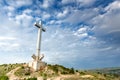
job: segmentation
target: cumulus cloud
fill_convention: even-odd
[[[32,4],[32,0],[25,0],[27,1],[21,0],[17,0],[19,1],[13,0],[8,0],[10,1],[6,0],[6,3],[11,6],[14,7],[19,8],[17,7],[27,6]]]
[[[23,14],[28,14],[32,13],[32,10],[31,9],[27,9],[23,11]]]
[[[79,4],[82,6],[90,6],[97,0],[76,0],[81,3]]]
[[[83,38],[84,38],[88,37],[87,28],[84,27],[79,29],[73,34],[75,35],[82,39]]]
[[[66,17],[68,13],[68,10],[64,10],[64,11],[57,14],[57,17],[60,18]]]
[[[109,11],[107,10],[112,10],[119,9],[120,7],[120,1],[118,0],[119,1],[115,1],[107,6],[105,9],[105,10]]]
[[[12,37],[8,37],[0,36],[0,40],[15,40],[17,38]]]
[[[45,20],[50,18],[51,16],[51,15],[47,13],[43,13],[42,19]]]
[[[113,2],[104,8],[105,13],[104,14],[100,14],[92,18],[89,22],[90,24],[94,25],[94,28],[92,29],[94,33],[94,35],[98,40],[100,44],[99,44],[99,48],[101,48],[103,50],[107,50],[109,46],[113,46],[112,47],[108,49],[115,49],[120,47],[119,44],[120,44],[119,39],[120,41],[120,35],[119,37],[120,32],[120,28],[119,24],[120,25],[119,21],[120,17],[120,9],[117,7],[119,7],[118,4],[119,6],[119,1],[115,1]]]
[[[54,0],[50,1],[48,0],[44,0],[42,6],[44,8],[49,8],[54,4]]]
[[[62,0],[63,5],[64,4],[75,3],[79,4],[79,6],[90,6],[96,1],[94,0]]]
[[[16,23],[21,24],[23,25],[21,26],[24,26],[29,27],[33,19],[33,17],[23,13],[24,14],[18,15],[16,15],[14,19],[15,19]]]
[[[83,59],[87,58],[91,56],[94,56],[94,53],[91,51],[89,51],[90,46],[89,44],[90,42],[92,46],[92,41],[93,39],[90,40],[89,38],[88,45],[86,40],[86,44],[84,41],[80,41],[79,37],[78,37],[75,35],[73,34],[75,33],[68,28],[63,29],[59,27],[54,27],[52,26],[50,27],[47,28],[47,32],[43,33],[42,51],[42,53],[46,54],[45,55],[45,59],[44,60],[50,63],[59,63],[66,61],[68,64],[69,60],[73,61],[77,59],[79,58],[77,57],[81,57],[81,59]],[[86,30],[82,29],[81,30],[77,30],[83,32],[82,36],[84,33],[85,35],[84,31]],[[46,45],[48,46],[45,46]],[[89,55],[88,53],[89,52]],[[64,61],[63,60],[64,58]],[[74,60],[71,60],[72,59]]]
[[[14,11],[16,9],[14,7],[10,6],[6,6],[3,8],[10,11]]]
[[[82,22],[86,22],[89,21],[89,20],[97,15],[98,15],[98,10],[94,8],[95,9],[87,9],[83,11],[84,10],[74,10],[70,11],[73,12],[64,20],[67,22],[75,24]]]
[[[4,13],[4,16],[1,12],[0,14],[0,25],[1,23],[0,28],[1,28],[0,31],[0,48],[1,54],[0,53],[1,57],[0,58],[3,60],[2,56],[3,57],[4,56],[8,55],[6,56],[11,56],[11,60],[12,60],[12,56],[14,56],[14,54],[18,54],[19,55],[24,53],[25,56],[27,52],[30,51],[31,51],[31,55],[32,53],[33,48],[34,50],[33,46],[35,45],[33,45],[35,40],[34,39],[36,38],[33,38],[29,37],[34,35],[32,33],[28,33],[34,29],[34,26],[31,30],[31,28],[25,28],[26,25],[30,25],[29,21],[28,23],[24,23],[24,25],[22,24],[17,24],[14,20],[14,19],[9,20],[9,19]],[[25,17],[28,16],[24,14],[24,16],[20,16],[20,19],[24,20],[27,19],[31,19],[28,17],[29,18]],[[7,61],[7,59],[4,59],[5,62],[6,60],[5,64],[6,62],[10,63],[13,61],[10,62],[10,60]],[[23,57],[18,58],[20,59],[16,61],[14,62],[20,61]],[[27,47],[29,45],[32,47]],[[20,57],[19,56],[16,55],[16,57]],[[33,42],[33,44],[30,43]],[[15,58],[16,60],[15,56],[13,59]],[[5,53],[7,54],[2,54]],[[2,63],[4,62],[0,62],[1,63]],[[32,24],[31,26],[33,26]]]
[[[101,33],[102,31],[102,34],[106,33],[106,34],[111,32],[118,31],[119,31],[119,27],[120,23],[119,24],[120,14],[119,13],[120,9],[112,7],[109,7],[116,3],[116,1],[112,3],[105,8],[107,11],[106,13],[101,15],[101,14],[97,16],[94,18],[93,18],[92,22],[94,22],[92,23],[96,25],[96,26],[94,30],[97,31],[94,33]],[[119,2],[118,3],[119,5]]]

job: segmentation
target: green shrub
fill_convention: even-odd
[[[43,76],[43,80],[47,80],[47,75],[48,74],[44,73],[41,75]]]
[[[0,75],[0,80],[9,80],[8,76],[3,76],[5,75],[1,76]]]
[[[70,74],[74,74],[74,68],[71,68],[70,70]]]
[[[77,69],[76,72],[79,72]]]
[[[17,76],[26,76],[30,75],[30,69],[27,67],[20,66],[22,67],[16,71],[15,74]]]
[[[21,66],[22,69],[24,69],[24,66]]]
[[[30,72],[26,72],[25,75],[30,75]]]
[[[85,75],[85,72],[82,71],[78,73],[82,74],[80,75]]]
[[[64,71],[62,72],[60,73],[62,74],[67,74],[69,73]]]
[[[29,78],[26,80],[36,80],[38,79],[34,77],[33,78]]]

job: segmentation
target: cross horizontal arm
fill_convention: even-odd
[[[42,27],[39,23],[35,23],[35,26],[39,28],[42,28],[42,32],[43,30],[45,33],[46,29]]]

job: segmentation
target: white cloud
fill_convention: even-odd
[[[62,3],[65,4],[70,3],[76,1],[74,0],[62,0]]]
[[[10,17],[12,16],[12,13],[10,12],[9,11],[7,15]]]
[[[51,20],[48,24],[54,24],[55,22],[55,20]]]
[[[98,10],[95,8],[91,9],[79,10],[71,10],[71,14],[69,14],[69,16],[63,21],[68,22],[74,24],[81,23],[79,22],[84,22],[85,21],[86,22],[90,20],[92,19],[90,18],[96,17],[94,16],[98,15]],[[88,15],[88,13],[89,13],[89,14]]]
[[[113,3],[109,4],[110,5],[106,7],[105,10],[108,10],[106,11],[111,10],[120,9],[120,1],[114,1]]]
[[[78,29],[78,33],[82,33],[87,32],[87,28],[85,27]]]
[[[92,19],[91,22],[92,23],[95,25],[94,30],[94,31],[96,34],[97,35],[105,35],[111,32],[118,31],[120,30],[119,26],[120,24],[119,19],[120,21],[120,8],[118,8],[119,6],[118,5],[120,2],[118,1],[116,1],[119,3],[115,3],[117,2],[115,1],[114,2],[108,5],[105,9],[106,10],[107,10],[105,14],[101,14]]]
[[[43,6],[44,8],[48,8],[49,6],[49,1],[48,0],[44,0]]]
[[[107,51],[112,49],[112,47],[110,46],[107,47],[99,49],[99,51]]]
[[[16,8],[23,6],[27,6],[32,4],[32,0],[7,0],[7,2],[6,0],[7,4],[13,7],[17,7]]]
[[[32,13],[32,10],[31,9],[27,9],[23,11],[23,14],[28,14]]]
[[[68,14],[68,10],[64,10],[64,11],[57,14],[58,19],[59,18],[62,18],[66,16]]]
[[[3,8],[10,11],[14,11],[16,9],[14,7],[10,6],[6,6]]]
[[[1,59],[0,64],[7,64],[20,63],[28,62],[29,58],[26,56],[27,57],[23,57],[23,54],[17,53],[18,54],[14,53],[10,54],[11,53],[5,53],[3,58],[3,56],[0,56]]]
[[[82,39],[83,38],[85,38],[89,36],[87,32],[87,28],[85,27],[79,29],[73,34],[75,35]]]
[[[85,6],[83,7],[87,6],[91,6],[96,0],[62,0],[62,3],[64,4],[75,3],[80,5],[78,6]]]
[[[87,30],[83,28],[77,30],[77,31],[82,33],[81,36],[82,37],[88,36],[87,37],[89,38],[89,40],[87,39],[86,41],[82,40],[79,39],[81,38],[73,34],[76,33],[71,30],[72,29],[67,28],[63,29],[61,27],[57,27],[52,25],[53,26],[48,26],[47,29],[48,30],[44,33],[43,33],[41,50],[43,51],[41,52],[45,54],[45,56],[44,60],[49,63],[54,63],[69,62],[69,61],[71,58],[74,59],[70,61],[73,61],[81,57],[81,59],[83,59],[87,58],[91,56],[94,56],[94,54],[91,50],[90,52],[90,48],[94,48],[90,46],[93,46],[94,45],[96,40],[95,39],[95,38],[91,36],[90,38],[89,37],[86,32],[87,32]],[[48,46],[45,46],[46,45]],[[83,55],[80,55],[81,54]]]
[[[15,43],[11,46],[13,47],[17,47],[21,44]]]
[[[50,25],[62,25],[60,24],[64,21],[60,20],[51,20],[47,23],[48,27]]]
[[[97,0],[76,0],[81,3],[82,3],[83,6],[87,5],[91,5]]]
[[[33,19],[33,17],[23,13],[24,14],[18,15],[16,15],[15,18],[16,23],[21,24],[24,26],[29,27]]]
[[[16,12],[15,13],[16,8],[12,6],[8,6],[10,5],[6,6],[2,6],[1,9],[5,16],[6,14],[9,18],[10,19],[12,17],[14,17]]]
[[[9,37],[5,36],[4,38],[4,36],[0,36],[0,40],[15,40],[17,38],[13,37]]]
[[[7,53],[9,57],[9,55],[12,55],[13,57],[14,54],[20,52],[18,53],[22,53],[27,52],[23,55],[27,55],[25,54],[30,51],[32,52],[34,48],[33,49],[34,44],[33,46],[35,40],[34,39],[36,38],[31,38],[31,36],[34,36],[34,32],[32,33],[29,32],[31,31],[35,28],[33,27],[32,28],[30,27],[34,25],[31,25],[30,24],[32,23],[30,22],[25,22],[24,25],[22,23],[20,24],[15,23],[14,19],[8,20],[9,18],[0,13],[0,22],[1,26],[0,27],[1,27],[0,32],[0,51],[4,53]],[[24,20],[30,19],[31,21],[31,17],[25,14],[23,15],[19,15],[21,16],[17,17],[18,21],[19,19],[23,21]],[[1,56],[5,56],[5,54],[0,54]],[[25,26],[29,25],[29,28]],[[27,46],[30,45],[30,47]],[[30,54],[29,56],[31,56]],[[2,57],[1,59],[3,59]]]
[[[48,0],[44,0],[42,6],[44,8],[48,8],[52,6],[54,2],[54,0],[50,1]]]
[[[43,13],[42,18],[43,20],[48,19],[52,16],[51,15],[47,13]]]
[[[87,33],[84,33],[80,34],[73,34],[79,37],[80,38],[84,38],[88,37],[88,34]]]
[[[12,42],[8,40],[3,42],[2,40],[0,43],[0,49],[1,47],[0,51],[3,52],[3,51],[6,52],[12,51],[13,52],[19,51],[20,45],[20,44],[13,42]]]

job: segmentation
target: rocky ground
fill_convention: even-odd
[[[68,75],[69,74],[65,75],[60,75],[55,77],[47,78],[45,79],[48,80],[63,80],[67,78],[78,77],[78,76],[84,79],[85,78],[91,78],[91,79],[95,77],[91,75],[82,75],[80,76],[76,74]],[[9,78],[9,80],[25,80],[23,79],[27,78],[31,76],[23,77],[22,78],[15,75],[15,72],[19,69],[21,68],[19,67],[16,68],[12,70],[6,74]],[[38,75],[37,80],[46,80],[41,76],[40,78]]]
[[[120,77],[118,69],[119,70],[120,70],[119,68],[115,69],[117,68],[111,69],[95,70],[76,70],[73,68],[67,68],[61,65],[52,65],[48,64],[44,69],[37,72],[32,71],[32,69],[31,69],[27,66],[25,65],[27,64],[13,64],[15,65],[9,64],[11,65],[0,65],[0,75],[4,75],[8,76],[9,80],[120,80]],[[109,72],[109,71],[111,72],[112,70],[112,75],[111,73],[107,74],[105,74]],[[115,74],[116,72],[117,70],[117,74],[114,75],[113,72],[113,70]],[[34,79],[29,79],[31,78],[36,78]],[[3,78],[2,80],[4,80]]]

